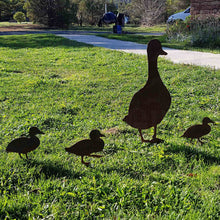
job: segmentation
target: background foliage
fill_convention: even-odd
[[[26,21],[26,18],[24,13],[23,12],[19,12],[19,11],[15,13],[13,17],[14,19],[15,20],[20,23]]]
[[[18,11],[26,12],[25,11],[23,8],[25,1],[26,0],[1,0],[0,3],[0,21],[5,21],[9,20],[13,18],[13,14]]]
[[[196,19],[198,18],[191,19],[190,15],[185,21],[181,21],[179,20],[175,22],[172,24],[167,24],[166,32],[167,40],[171,42],[175,42],[175,41],[179,43],[185,42],[184,44],[194,47],[207,48],[220,50],[220,18],[212,17],[211,16],[203,19]]]
[[[27,15],[32,21],[40,23],[45,25],[49,27],[59,27],[63,28],[68,26],[72,21],[71,17],[72,13],[72,9],[74,9],[75,8],[71,5],[69,0],[53,0],[55,1],[47,0],[28,0],[25,4],[25,8],[27,11]]]
[[[104,0],[75,0],[78,6],[77,15],[78,20],[80,25],[84,24],[82,23],[93,25],[97,25],[99,20],[102,16],[104,13],[104,6],[106,1]],[[108,5],[108,11],[116,12],[116,7],[114,3],[113,2],[109,2]]]
[[[202,20],[200,19],[196,19],[192,20],[190,24],[191,29],[191,33],[190,31],[192,37],[191,40],[193,46],[207,47],[212,48],[220,48],[220,18],[213,17],[209,17],[207,18]]]
[[[25,13],[28,18],[34,22],[38,22],[46,25],[50,27],[56,26],[61,27],[67,27],[71,23],[97,25],[98,21],[105,11],[105,3],[107,2],[108,7],[108,11],[115,12],[117,9],[119,13],[124,13],[130,17],[130,22],[134,24],[151,25],[162,22],[165,22],[168,16],[173,13],[186,8],[189,4],[189,0],[179,1],[181,0],[149,0],[145,1],[141,0],[124,1],[108,0],[110,1],[100,0],[35,0],[26,0],[28,1],[20,0],[0,0],[0,21],[3,21],[13,19],[14,13],[21,11]]]

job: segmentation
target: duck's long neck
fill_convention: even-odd
[[[202,125],[205,126],[210,127],[208,123],[207,122],[203,122]]]
[[[32,139],[39,140],[39,138],[38,137],[34,135],[30,135],[31,140]]]
[[[156,78],[160,78],[160,77],[157,66],[157,58],[159,57],[149,57],[148,55],[148,82],[150,82],[154,79]]]
[[[40,139],[36,136],[34,135],[36,134],[29,134],[30,138],[34,140],[38,140]]]
[[[34,137],[36,137],[34,133],[29,133],[29,136],[33,138]]]

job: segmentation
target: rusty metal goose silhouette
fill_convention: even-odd
[[[72,146],[68,148],[65,148],[66,151],[70,153],[73,153],[79,156],[81,156],[81,162],[87,166],[89,165],[89,163],[84,161],[83,158],[85,156],[96,157],[98,158],[103,156],[99,155],[95,155],[91,153],[94,153],[99,152],[103,150],[104,146],[104,141],[99,137],[105,137],[105,135],[101,134],[99,130],[95,129],[90,132],[90,139],[84,139],[76,143]]]
[[[21,158],[24,158],[20,155],[22,154],[25,154],[27,159],[28,159],[27,153],[32,151],[36,149],[40,144],[40,140],[36,137],[36,134],[45,134],[36,127],[31,127],[29,130],[29,136],[31,137],[23,137],[17,138],[11,141],[8,145],[6,149],[6,152],[13,152],[18,153]]]
[[[168,55],[162,48],[161,44],[159,40],[154,39],[149,42],[147,47],[148,63],[148,79],[144,87],[140,89],[137,93],[135,93],[130,103],[128,115],[124,117],[123,121],[124,121],[131,126],[138,129],[142,142],[159,143],[163,141],[157,137],[157,126],[162,120],[166,114],[169,109],[171,102],[171,97],[169,92],[163,83],[160,77],[157,66],[157,60],[159,55]],[[150,128],[154,126],[154,132],[153,136],[151,140],[145,140],[142,134],[142,130]]]
[[[190,138],[191,140],[197,138],[200,143],[203,144],[203,142],[199,139],[203,136],[208,134],[209,132],[210,134],[211,128],[208,124],[208,123],[212,123],[214,124],[216,123],[209,118],[208,117],[204,117],[202,121],[202,124],[200,124],[194,125],[188,128],[181,137]]]

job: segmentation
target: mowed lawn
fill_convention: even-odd
[[[122,120],[127,113],[130,101],[134,93],[140,89],[146,83],[148,70],[146,56],[141,56],[94,47],[51,35],[27,35],[23,36],[0,36],[0,43],[0,148],[0,219],[188,219],[220,219],[220,135],[219,122],[220,70],[184,65],[175,65],[161,58],[158,60],[160,76],[172,95],[172,103],[170,109],[164,119],[158,127],[158,137],[164,139],[165,143],[157,144],[142,144],[137,130],[125,124]],[[90,131],[97,128],[106,135],[104,151],[100,153],[103,158],[84,158],[91,163],[89,168],[82,164],[79,156],[67,154],[64,148],[70,146],[80,140],[88,137]],[[40,146],[34,151],[29,154],[29,160],[22,160],[18,154],[5,152],[7,144],[13,139],[27,133],[30,126],[36,126],[46,134],[37,136],[42,140]],[[200,123],[206,115],[218,124],[213,125],[210,133],[202,139],[206,142],[202,145],[196,140],[191,141],[180,137],[187,128],[193,124]],[[145,137],[150,139],[153,134],[153,129],[144,130]]]

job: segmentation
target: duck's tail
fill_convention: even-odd
[[[14,147],[10,144],[6,147],[6,152],[14,152],[15,151]]]

